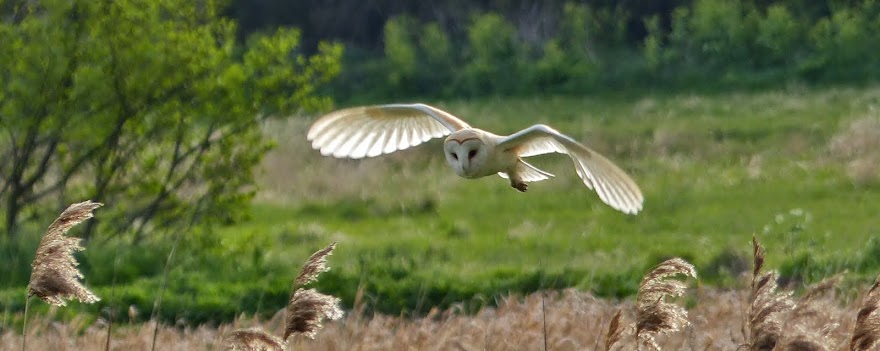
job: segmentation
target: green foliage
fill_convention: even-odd
[[[543,48],[543,54],[533,66],[535,77],[532,85],[540,91],[554,90],[561,91],[576,91],[581,90],[593,83],[591,79],[599,64],[595,51],[599,41],[592,38],[603,32],[598,24],[601,23],[589,6],[569,2],[564,5],[560,29],[557,37],[546,42]]]
[[[671,15],[670,28],[665,35],[656,18],[646,21],[647,35],[643,42],[643,53],[652,72],[662,68],[666,71],[697,78],[721,74],[723,80],[729,82],[744,81],[768,72],[774,72],[765,80],[794,79],[804,78],[812,81],[821,79],[844,80],[878,79],[876,65],[870,64],[877,56],[876,50],[869,49],[880,43],[877,35],[879,6],[872,0],[858,1],[847,5],[833,6],[830,14],[826,15],[814,11],[800,12],[801,8],[786,2],[774,3],[762,8],[745,1],[698,0],[690,7],[679,7]]]
[[[301,110],[314,110],[329,107],[330,98],[318,96],[315,90],[340,72],[341,46],[322,43],[314,55],[298,54],[299,32],[287,28],[253,36],[244,47],[237,42],[235,23],[218,15],[218,5],[212,1],[196,3],[176,0],[136,1],[47,1],[23,3],[21,19],[0,21],[0,33],[6,46],[0,57],[0,127],[5,132],[0,145],[5,156],[2,162],[3,181],[0,197],[6,205],[6,232],[17,233],[23,214],[34,213],[33,221],[46,223],[57,214],[57,206],[89,198],[110,204],[103,213],[108,220],[100,222],[100,233],[132,233],[136,242],[148,234],[183,231],[194,226],[237,220],[253,194],[253,170],[270,146],[260,133],[261,121]],[[88,223],[85,236],[90,237],[96,226]]]
[[[625,89],[724,89],[781,87],[793,82],[812,84],[877,81],[880,77],[877,49],[880,20],[877,0],[760,1],[750,0],[636,1],[552,1],[529,7],[515,1],[472,2],[450,1],[419,2],[370,9],[370,16],[363,16],[364,5],[356,1],[339,1],[319,6],[268,0],[258,6],[241,1],[233,1],[232,8],[253,27],[269,27],[279,23],[302,23],[312,43],[321,38],[341,38],[359,53],[346,57],[346,72],[332,90],[340,100],[382,100],[430,97],[452,98],[464,96],[523,95],[538,93],[567,93],[578,94]]]
[[[675,13],[676,18],[670,45],[681,48],[679,52],[686,61],[697,62],[716,69],[727,64],[739,64],[747,61],[749,52],[748,37],[751,17],[746,16],[747,10],[741,1],[707,0],[697,0],[690,9],[686,11],[680,10]]]
[[[866,60],[872,61],[879,55],[875,49],[880,42],[880,6],[874,1],[867,0],[853,7],[842,7],[834,9],[830,16],[822,18],[812,26],[808,34],[811,51],[814,53],[802,68],[808,74],[822,74],[842,76],[849,78],[865,73],[877,75],[876,65],[866,64]]]
[[[795,58],[803,48],[799,45],[803,40],[804,31],[799,25],[794,17],[784,5],[775,4],[768,7],[765,17],[758,18],[757,31],[755,42],[757,48],[756,53],[752,56],[758,66],[778,66],[793,63]]]
[[[428,92],[438,92],[445,95],[451,95],[452,84],[454,80],[453,74],[455,65],[459,58],[453,47],[449,36],[439,24],[435,22],[431,22],[424,25],[418,42],[424,56],[421,61],[423,65],[420,71],[421,77],[424,87],[421,91]]]
[[[516,29],[499,14],[488,13],[475,16],[467,31],[467,46],[468,54],[460,76],[462,91],[470,95],[482,95],[489,93],[511,94],[518,90],[517,78],[521,73],[518,59],[523,51],[522,44],[516,39]]]
[[[385,49],[385,56],[389,65],[388,70],[389,74],[388,81],[391,87],[397,89],[404,89],[412,87],[412,81],[415,77],[418,69],[417,62],[417,48],[415,44],[415,38],[411,37],[416,33],[416,25],[413,19],[405,16],[390,19],[385,25],[384,35]]]
[[[384,90],[390,92],[407,92],[413,95],[425,93],[441,93],[450,89],[453,82],[452,71],[455,60],[449,37],[440,25],[432,22],[422,25],[410,16],[393,17],[386,23],[384,32],[385,50],[385,59],[382,71],[387,72],[386,82],[387,86]]]

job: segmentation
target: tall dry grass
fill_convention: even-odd
[[[303,289],[300,283],[311,281],[326,268],[325,261],[333,247],[316,252],[295,280],[292,304],[266,321],[242,316],[232,323],[215,327],[160,327],[157,349],[166,350],[298,350],[542,350],[546,342],[547,350],[636,350],[643,347],[670,350],[874,350],[880,339],[880,280],[856,303],[845,306],[834,294],[839,275],[807,288],[800,297],[777,286],[775,272],[764,272],[765,249],[754,239],[754,265],[751,282],[744,290],[687,289],[684,281],[667,279],[673,275],[697,276],[692,266],[679,258],[663,262],[646,274],[636,300],[610,301],[573,289],[499,298],[496,307],[486,307],[474,314],[465,314],[458,306],[445,310],[433,309],[422,318],[364,314],[362,306],[358,306],[341,321],[329,324],[319,333],[309,327],[291,329],[291,318],[302,318],[290,313],[298,294],[312,294],[312,289]],[[100,321],[86,326],[81,319],[62,324],[45,317],[34,321],[34,350],[101,350],[107,323]],[[153,324],[121,326],[115,329],[111,349],[144,349],[149,343]],[[14,349],[22,337],[9,329],[0,333],[0,350]],[[693,302],[689,309],[671,303],[667,298],[684,295]],[[295,337],[287,343],[276,335],[297,333],[307,337]],[[310,320],[321,313],[307,313]],[[314,340],[308,337],[307,330],[313,331]]]
[[[642,345],[650,348],[660,350],[655,338],[660,335],[666,335],[676,332],[688,324],[687,311],[682,307],[667,301],[665,299],[680,297],[685,294],[687,286],[682,281],[667,279],[673,276],[680,275],[696,278],[696,270],[691,264],[679,258],[674,258],[663,262],[652,269],[643,279],[638,290],[635,332],[639,350]]]
[[[286,350],[342,351],[347,350],[485,350],[489,351],[516,350],[542,350],[544,342],[541,307],[543,292],[524,296],[510,296],[499,299],[497,307],[485,308],[474,314],[463,314],[460,309],[434,310],[420,319],[383,315],[367,315],[354,312],[337,322],[330,323],[313,339],[292,337]],[[631,301],[614,301],[597,298],[588,293],[574,290],[546,292],[546,336],[549,350],[604,350],[608,325],[619,311],[629,321],[635,320],[635,303]],[[729,291],[695,289],[690,292],[697,303],[687,310],[689,326],[678,332],[655,338],[661,350],[735,350],[746,342],[738,327],[747,314],[743,307],[750,296],[748,290]],[[241,317],[232,323],[215,327],[203,326],[180,328],[161,326],[156,349],[165,350],[223,350],[223,337],[236,330],[246,328],[260,328],[272,335],[283,335],[285,315],[283,310],[266,320]],[[106,324],[101,322],[85,325],[80,321],[58,323],[49,318],[34,319],[33,350],[103,350]],[[111,346],[112,350],[141,350],[149,347],[153,325],[149,324],[115,326]],[[827,309],[833,320],[842,324],[828,336],[835,346],[832,350],[848,350],[858,306],[832,304]],[[0,350],[14,350],[21,338],[13,330],[6,330],[0,336]],[[824,317],[810,316],[818,323],[828,322]],[[634,348],[617,347],[621,350],[634,350]]]

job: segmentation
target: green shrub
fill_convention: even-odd
[[[644,23],[646,30],[646,35],[642,47],[642,54],[645,58],[647,70],[652,73],[657,73],[668,60],[665,56],[669,55],[667,49],[663,46],[664,42],[664,34],[660,26],[660,17],[655,15],[645,19]]]
[[[587,5],[568,2],[564,5],[558,37],[559,42],[563,45],[568,53],[574,56],[588,56],[590,51],[594,35],[603,29],[597,27],[599,23],[594,18],[592,9]]]
[[[442,95],[451,95],[451,85],[453,81],[452,72],[458,58],[454,53],[452,45],[448,35],[440,25],[435,22],[431,22],[424,25],[418,40],[419,46],[424,58],[422,61],[423,66],[420,70],[420,79],[422,84],[427,87],[426,91],[438,93]]]
[[[417,62],[418,64],[417,50],[413,36],[416,25],[415,20],[410,17],[404,16],[389,19],[386,23],[384,29],[384,50],[388,72],[387,80],[390,87],[396,89],[411,89],[414,83],[416,73],[418,69]]]
[[[535,74],[534,83],[537,87],[546,88],[562,85],[569,80],[572,67],[578,63],[573,62],[570,55],[562,49],[560,43],[556,40],[551,40],[545,44],[543,51],[543,55],[538,61],[535,66]]]
[[[812,55],[801,67],[801,71],[809,77],[824,76],[834,76],[844,78],[855,78],[864,73],[876,72],[876,62],[879,57],[877,47],[880,43],[880,7],[873,1],[868,0],[854,7],[843,7],[835,9],[830,16],[819,19],[812,27],[809,32],[809,41]]]
[[[500,15],[495,13],[489,13],[475,16],[467,29],[468,51],[467,60],[459,76],[462,90],[470,95],[484,95],[494,93],[507,94],[519,91],[522,75],[519,65],[523,57],[521,45],[516,38],[516,29]]]
[[[765,16],[758,19],[757,24],[756,51],[753,56],[759,66],[777,66],[792,63],[796,57],[803,39],[803,29],[785,6],[776,4],[768,8]]]
[[[689,48],[689,54],[694,55],[697,61],[708,65],[713,68],[717,68],[742,62],[748,59],[749,35],[750,24],[743,3],[738,0],[697,0],[694,4],[692,10],[684,23],[675,23],[686,27],[673,29],[685,33],[674,38],[683,41],[675,44]]]

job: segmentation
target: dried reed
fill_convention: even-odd
[[[103,204],[87,201],[71,205],[49,226],[46,233],[39,243],[32,266],[32,272],[28,286],[28,297],[35,296],[54,306],[66,306],[66,299],[75,299],[85,303],[93,303],[100,300],[95,294],[88,289],[78,280],[84,277],[77,268],[78,264],[72,253],[84,250],[80,243],[81,239],[64,236],[70,228],[88,219],[93,217],[92,211]]]
[[[618,309],[610,321],[608,330],[606,334],[605,345],[605,351],[610,351],[622,338],[625,327],[623,327],[621,322],[622,318],[622,310]]]
[[[317,280],[318,275],[331,269],[326,265],[327,259],[332,253],[336,246],[335,242],[327,247],[316,252],[306,261],[298,276],[296,278],[293,283],[295,287],[302,286]]]
[[[750,303],[748,311],[748,327],[749,333],[748,348],[753,351],[762,350],[768,351],[774,349],[781,338],[782,330],[784,323],[782,316],[793,308],[794,303],[791,298],[791,292],[777,292],[777,276],[776,272],[761,273],[764,264],[765,252],[764,248],[758,243],[757,239],[753,236],[753,255],[754,263],[751,288],[749,299]]]
[[[301,334],[313,340],[318,332],[323,327],[322,323],[324,319],[335,320],[341,318],[343,313],[340,307],[340,299],[329,295],[322,294],[313,289],[301,289],[302,286],[315,281],[320,274],[330,269],[327,265],[327,259],[332,253],[336,246],[335,242],[324,248],[314,253],[304,264],[298,275],[292,282],[290,299],[286,309],[285,328],[283,340],[276,337],[258,328],[236,330],[224,338],[227,350],[283,350],[286,346],[286,341],[292,334]]]
[[[850,350],[855,351],[872,350],[880,345],[880,311],[880,281],[880,277],[879,275],[866,295],[858,312],[850,344]]]
[[[64,236],[69,229],[85,220],[93,217],[92,211],[104,205],[89,200],[71,205],[61,213],[59,217],[49,225],[37,248],[34,260],[32,264],[32,271],[27,289],[27,295],[24,315],[23,330],[22,350],[26,350],[27,332],[27,315],[31,297],[35,296],[54,306],[66,306],[66,299],[75,299],[85,303],[93,303],[101,300],[79,281],[83,276],[77,267],[78,263],[72,253],[84,250],[80,243],[81,239]]]
[[[335,320],[341,318],[343,314],[339,306],[341,299],[328,295],[322,294],[313,289],[298,289],[291,298],[286,310],[287,311],[286,324],[284,336],[285,341],[291,334],[301,334],[313,340],[318,330],[323,327],[322,322],[324,319]]]
[[[322,294],[313,289],[302,290],[301,286],[317,280],[318,275],[329,270],[326,264],[328,258],[336,247],[335,241],[327,247],[316,252],[306,261],[300,272],[293,282],[289,301],[286,311],[287,315],[284,336],[285,341],[290,335],[301,334],[313,339],[319,329],[323,327],[322,323],[323,319],[335,320],[341,318],[343,314],[339,306],[341,300],[332,296]]]
[[[286,343],[281,339],[258,328],[245,329],[237,330],[228,334],[224,339],[224,348],[228,351],[283,351],[286,347]]]
[[[656,350],[660,349],[655,339],[655,335],[666,334],[680,330],[684,326],[688,324],[687,317],[687,311],[682,307],[665,301],[665,297],[678,297],[684,295],[687,287],[683,281],[666,279],[672,276],[681,274],[690,277],[696,278],[696,271],[692,265],[680,258],[674,258],[663,262],[656,266],[643,278],[638,291],[636,317],[636,338],[639,346],[645,345]]]
[[[784,318],[785,322],[777,348],[783,350],[831,350],[832,342],[828,334],[840,324],[830,318],[821,315],[829,310],[828,305],[824,304],[822,298],[833,292],[843,276],[838,274],[810,287],[797,301]]]

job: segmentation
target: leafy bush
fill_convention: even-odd
[[[581,90],[590,85],[592,76],[598,65],[594,36],[602,30],[599,26],[600,22],[589,6],[568,2],[564,7],[558,35],[545,43],[542,55],[534,65],[534,75],[533,86],[539,91],[574,91]]]
[[[412,89],[418,68],[417,66],[418,60],[414,36],[415,22],[412,18],[405,16],[391,18],[385,25],[384,32],[385,52],[388,68],[388,82],[391,88],[398,89]]]
[[[876,65],[868,62],[875,62],[880,55],[876,49],[880,42],[880,6],[872,1],[865,1],[853,7],[843,7],[833,10],[830,16],[821,18],[813,25],[808,34],[810,46],[812,53],[811,57],[801,68],[804,73],[809,76],[838,76],[853,79],[864,73],[877,73]]]
[[[454,82],[453,69],[459,59],[455,52],[448,34],[444,30],[437,22],[431,22],[424,25],[418,42],[424,57],[422,61],[424,67],[420,71],[421,75],[421,79],[426,88],[424,91],[431,91],[432,89],[442,95],[451,95],[452,83]]]
[[[767,9],[766,16],[757,18],[757,29],[755,41],[757,51],[752,55],[758,67],[786,65],[793,63],[798,53],[802,49],[800,44],[803,39],[803,30],[794,17],[784,5],[774,4]]]
[[[475,16],[471,24],[467,29],[467,39],[468,51],[467,60],[459,76],[462,90],[470,95],[483,95],[490,93],[510,94],[519,91],[518,79],[522,76],[520,68],[523,50],[515,35],[517,30],[500,15],[495,13],[489,13]]]
[[[689,60],[705,65],[709,68],[716,69],[735,64],[747,62],[749,51],[750,18],[746,15],[746,10],[742,2],[738,0],[731,1],[719,0],[697,0],[689,11],[679,11],[675,13],[681,17],[674,21],[672,45],[682,48],[681,52]]]

